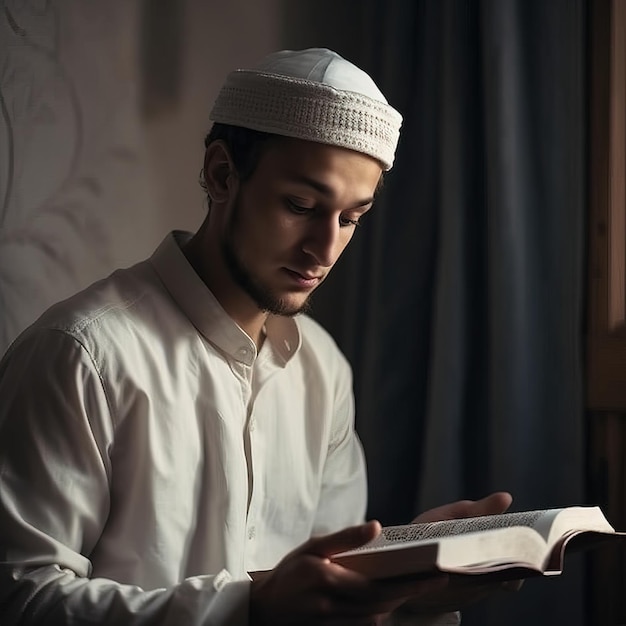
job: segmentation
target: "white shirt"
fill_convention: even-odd
[[[254,342],[229,318],[186,260],[173,236],[169,236],[150,259],[115,274],[51,309],[19,338],[0,365],[0,621],[5,626],[38,624],[198,626],[202,624],[247,624],[249,572],[273,567],[285,554],[314,534],[327,533],[362,521],[366,507],[366,480],[362,450],[354,429],[354,408],[350,367],[328,334],[309,317],[270,317],[266,325],[267,337],[258,359]]]

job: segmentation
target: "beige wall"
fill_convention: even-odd
[[[145,38],[146,24],[152,24],[151,1],[109,0],[105,2],[54,0],[5,0],[5,10],[0,16],[0,282],[0,351],[45,308],[121,265],[127,265],[148,255],[170,228],[196,228],[204,214],[203,198],[197,183],[202,157],[202,137],[208,126],[208,110],[224,76],[232,68],[252,61],[278,46],[278,0],[246,1],[170,0],[169,7],[180,21],[162,20],[163,35]],[[154,106],[141,106],[146,92],[146,67],[151,68],[153,79],[168,75],[154,63],[146,63],[139,53],[166,54],[160,61],[164,69],[172,56],[179,60],[174,97],[155,98]]]
[[[212,0],[187,0],[184,22],[183,78],[179,103],[176,108],[163,114],[156,114],[146,122],[150,166],[155,176],[155,189],[162,218],[161,229],[168,230],[173,227],[195,229],[204,216],[204,198],[197,182],[202,163],[204,135],[210,126],[208,116],[211,104],[228,71],[251,63],[279,46],[279,0],[231,0],[227,2]]]

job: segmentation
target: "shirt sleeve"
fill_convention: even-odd
[[[322,491],[313,534],[324,534],[336,531],[347,526],[360,523],[364,520],[367,501],[367,484],[365,458],[361,444],[355,429],[355,406],[353,393],[351,368],[342,358],[339,373],[336,379],[334,420],[325,470]],[[458,626],[461,622],[461,617],[459,612],[428,615],[415,614],[405,611],[399,611],[390,615],[385,626]]]
[[[248,619],[249,580],[231,581],[228,572],[189,578],[170,588],[150,590],[101,578],[92,578],[89,556],[100,536],[109,512],[109,463],[107,451],[112,444],[114,430],[106,397],[96,369],[82,345],[61,331],[38,331],[16,344],[0,365],[0,623],[4,626],[72,625],[77,626],[110,623],[119,626],[200,626],[206,624],[246,626]]]
[[[352,375],[350,367],[341,354],[337,361],[338,367],[334,384],[334,403],[331,430],[327,455],[323,473],[321,492],[319,500],[313,534],[318,535],[327,534],[364,521],[367,501],[367,482],[365,460],[361,443],[355,430],[355,406],[352,385]]]

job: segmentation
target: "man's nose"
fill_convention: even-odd
[[[328,217],[324,216],[311,221],[309,225],[309,229],[302,248],[302,250],[314,258],[317,264],[323,267],[330,267],[334,264],[341,253],[344,247],[341,229],[339,222],[336,217]]]

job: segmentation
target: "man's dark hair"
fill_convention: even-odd
[[[241,127],[215,122],[203,141],[206,149],[210,143],[219,140],[223,141],[228,149],[239,177],[241,181],[245,181],[252,175],[269,140],[276,135]],[[200,177],[200,184],[205,191],[207,190],[203,167]]]
[[[277,137],[277,135],[242,127],[219,123],[214,123],[204,141],[205,149],[213,142],[219,140],[224,142],[229,151],[240,180],[245,182],[254,172],[260,159],[270,140]],[[199,181],[202,188],[207,192],[205,175],[203,166]],[[381,175],[376,192],[382,187],[384,176]]]

